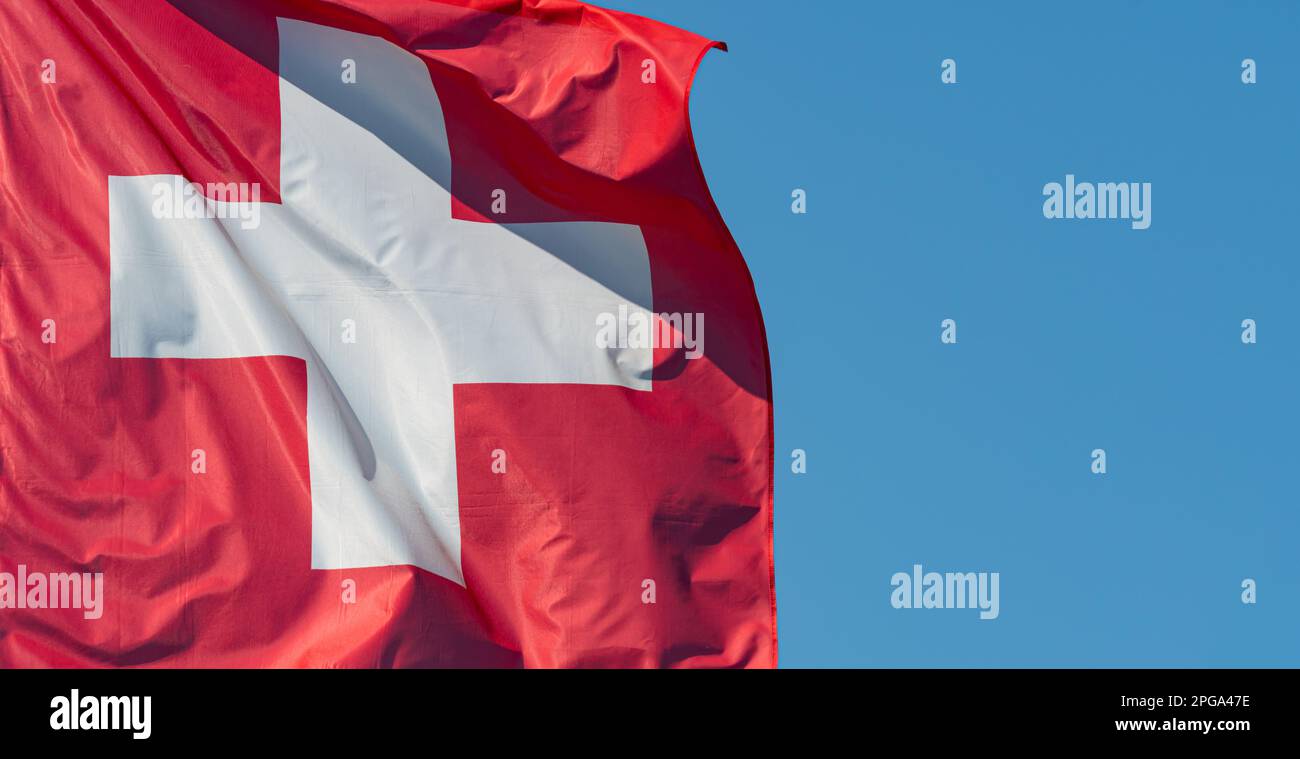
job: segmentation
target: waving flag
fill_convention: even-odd
[[[690,135],[686,100],[697,63],[715,43],[652,21],[572,2],[41,0],[1,6],[0,346],[0,666],[773,666],[776,654],[772,564],[771,390],[761,319],[747,270],[708,193]]]

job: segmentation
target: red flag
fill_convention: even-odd
[[[773,469],[770,380],[761,317],[747,269],[708,192],[690,134],[686,103],[696,66],[713,42],[659,23],[566,0],[525,2],[44,0],[2,6],[0,236],[0,666],[773,666],[776,656],[771,530]]]

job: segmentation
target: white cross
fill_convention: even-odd
[[[424,62],[381,38],[280,18],[281,204],[260,204],[260,226],[245,230],[240,219],[156,219],[154,186],[175,181],[173,176],[109,176],[112,356],[202,359],[281,355],[305,359],[312,510],[312,568],[329,569],[410,564],[462,583],[452,392],[453,383],[587,383],[650,390],[650,350],[597,348],[596,316],[624,305],[648,318],[652,304],[648,257],[640,227],[605,223],[488,224],[454,220],[450,214],[451,165],[442,111]],[[343,60],[355,61],[356,83],[343,82]],[[356,324],[356,344],[342,340],[348,318]]]

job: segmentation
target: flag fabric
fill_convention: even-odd
[[[37,0],[0,5],[0,347],[0,667],[775,666],[776,651],[772,537],[773,465],[770,373],[761,317],[748,270],[708,191],[691,136],[686,102],[698,63],[717,43],[651,20],[566,0],[483,1],[385,0]]]

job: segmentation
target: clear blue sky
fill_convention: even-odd
[[[650,16],[729,43],[732,52],[709,54],[697,79],[691,102],[696,141],[714,194],[753,272],[770,337],[776,408],[776,559],[781,658],[784,666],[1300,666],[1300,234],[1295,231],[1300,190],[1300,4],[1290,2],[1018,4],[827,2],[782,5],[731,0],[606,0],[605,5]],[[1071,172],[1081,181],[1152,182],[1152,225],[1142,232],[1119,220],[1047,220],[1042,214],[1042,186]],[[975,611],[892,609],[890,577],[916,563],[931,571],[999,571],[1001,617],[982,622]],[[956,319],[958,344],[940,344],[940,322]],[[794,187],[808,191],[808,214],[789,211]],[[808,451],[808,473],[790,473],[793,448]],[[1241,60],[1258,63],[1258,84],[1241,84]],[[1244,578],[1258,581],[1258,604],[1241,603]],[[939,82],[944,58],[957,61],[957,84]],[[1257,322],[1258,343],[1242,344],[1241,321]],[[1107,451],[1107,474],[1090,471],[1095,447]]]

